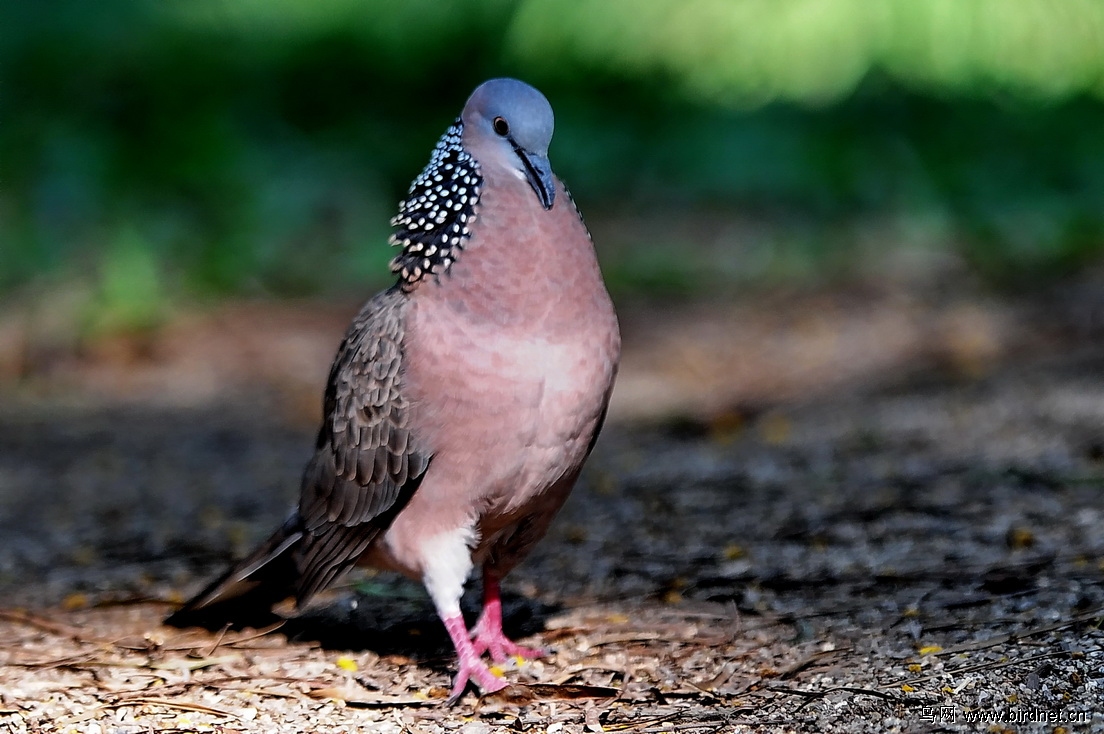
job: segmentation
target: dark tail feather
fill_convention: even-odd
[[[300,516],[296,513],[291,516],[280,529],[254,551],[168,617],[164,623],[178,627],[203,627],[217,630],[229,624],[234,628],[267,626],[281,618],[270,610],[273,605],[294,594],[297,577],[295,551],[302,540],[303,532]]]

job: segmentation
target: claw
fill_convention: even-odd
[[[474,681],[485,694],[501,690],[507,687],[508,683],[505,679],[497,677],[478,657],[474,662],[460,663],[449,697],[446,701],[446,705],[451,706],[458,702],[465,692],[470,681]]]
[[[500,610],[495,613],[489,613],[491,608],[486,608],[472,632],[473,649],[481,656],[484,652],[489,652],[493,661],[498,662],[504,662],[511,657],[517,656],[526,659],[540,658],[547,653],[541,649],[524,647],[507,638],[501,628]]]
[[[458,670],[446,705],[454,705],[464,693],[470,680],[474,681],[485,694],[500,690],[508,685],[507,681],[496,676],[481,659],[481,651],[477,651],[470,638],[462,616],[457,614],[442,620],[452,640],[458,656]]]
[[[502,616],[500,592],[498,579],[493,573],[484,570],[484,600],[482,613],[472,632],[473,646],[478,655],[488,651],[495,662],[503,662],[513,655],[527,659],[542,657],[546,654],[545,650],[520,646],[505,636],[502,627]]]
[[[442,620],[450,636],[458,657],[458,669],[446,705],[452,706],[462,697],[469,683],[474,681],[484,693],[499,691],[508,686],[508,682],[492,671],[482,659],[483,652],[488,652],[493,660],[500,663],[514,656],[527,659],[540,657],[546,654],[544,650],[524,647],[515,643],[506,637],[502,628],[502,614],[499,582],[496,574],[484,568],[483,611],[475,626],[469,634],[459,610],[442,614]]]

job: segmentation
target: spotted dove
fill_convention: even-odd
[[[391,569],[423,581],[460,659],[451,700],[463,693],[470,678],[486,692],[506,686],[482,660],[541,654],[516,645],[503,634],[499,582],[539,541],[573,486],[602,426],[619,359],[620,339],[616,317],[599,270],[590,236],[563,184],[553,175],[546,152],[553,133],[553,112],[546,98],[533,87],[512,79],[494,79],[479,86],[438,143],[427,166],[413,182],[393,221],[392,243],[402,248],[390,265],[398,283],[367,302],[349,327],[330,370],[315,453],[304,472],[298,508],[272,537],[166,620],[178,626],[238,621],[293,594],[300,605],[355,564]],[[475,565],[483,569],[483,611],[473,630],[467,630],[458,601]]]

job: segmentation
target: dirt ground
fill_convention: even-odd
[[[627,354],[612,419],[574,495],[542,545],[506,582],[507,631],[550,651],[542,660],[502,666],[513,686],[494,696],[467,695],[454,709],[442,707],[453,663],[446,637],[420,587],[386,575],[357,575],[278,628],[210,633],[159,626],[166,611],[283,518],[310,448],[322,378],[348,312],[344,306],[246,304],[178,320],[159,333],[71,350],[30,339],[31,319],[0,322],[9,344],[0,407],[0,732],[492,732],[886,732],[899,731],[1104,732],[1104,349],[1093,299],[1016,301],[850,290],[735,303],[623,309]]]

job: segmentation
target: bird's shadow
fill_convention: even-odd
[[[369,650],[382,656],[399,655],[421,662],[448,662],[454,654],[452,644],[429,598],[420,585],[399,578],[367,581],[356,586],[354,592],[327,604],[312,605],[287,620],[280,630],[291,641],[316,642],[326,650]],[[513,640],[543,631],[547,618],[559,611],[559,607],[504,590],[502,596],[504,633]],[[478,587],[467,592],[462,601],[462,610],[470,628],[478,617],[481,607]]]

